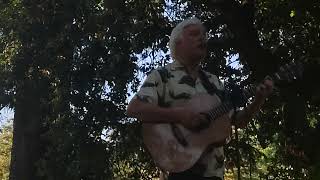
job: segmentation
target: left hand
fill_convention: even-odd
[[[237,113],[235,122],[237,127],[242,127],[242,128],[246,126],[249,120],[253,118],[254,114],[259,110],[265,101],[266,98],[271,94],[273,90],[274,84],[271,78],[267,77],[266,77],[263,82],[259,84],[256,88],[256,92],[255,94],[254,101],[245,108]]]
[[[266,77],[263,82],[258,85],[256,89],[255,100],[256,101],[261,102],[259,103],[263,103],[268,96],[273,92],[274,83],[273,82],[270,78]]]

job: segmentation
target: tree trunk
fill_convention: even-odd
[[[10,170],[10,180],[36,180],[36,164],[39,159],[39,151],[40,139],[39,135],[40,125],[40,101],[39,94],[37,90],[37,86],[31,80],[27,80],[24,84],[17,88],[14,123],[12,152]]]
[[[237,164],[236,162],[237,170],[237,176],[238,178],[236,179],[241,180],[241,161],[240,163],[241,159],[240,150],[239,142],[238,131],[238,127],[235,127],[235,138],[236,142],[237,158]]]

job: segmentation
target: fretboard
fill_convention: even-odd
[[[248,85],[248,87],[242,90],[240,94],[238,95],[242,97],[237,97],[241,100],[239,102],[232,100],[232,104],[229,100],[229,103],[228,101],[212,109],[208,112],[207,113],[210,119],[213,120],[228,112],[236,107],[240,107],[245,106],[245,105],[250,97],[253,97],[256,91],[256,85]],[[303,72],[302,64],[298,62],[297,63],[293,62],[290,63],[283,66],[281,66],[279,71],[268,76],[268,78],[269,78],[275,82],[284,80],[289,82],[298,78],[302,76],[302,70]]]

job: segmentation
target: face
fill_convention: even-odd
[[[190,25],[185,27],[181,37],[178,41],[176,45],[176,53],[179,58],[179,55],[181,59],[194,61],[196,63],[200,62],[206,55],[207,49],[207,43],[205,38],[206,34],[205,29],[202,25]]]

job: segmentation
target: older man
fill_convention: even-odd
[[[216,76],[202,70],[200,64],[206,56],[207,48],[206,29],[198,18],[193,17],[185,20],[178,24],[172,31],[169,44],[171,55],[174,60],[174,62],[153,71],[149,74],[141,88],[129,104],[127,110],[127,114],[132,117],[136,117],[144,123],[178,123],[190,130],[194,130],[207,123],[207,117],[203,114],[194,112],[189,109],[182,106],[175,106],[176,103],[186,102],[192,97],[196,96],[197,94],[210,93],[205,83],[209,83],[219,91],[223,91],[223,85]],[[186,180],[190,179],[195,180],[209,179],[213,180],[218,179],[222,180],[224,176],[224,157],[223,146],[209,148],[203,154],[196,164],[191,168],[185,171],[177,173],[170,173],[168,179],[171,180]],[[258,86],[254,100],[243,110],[236,113],[234,117],[237,127],[244,127],[247,123],[259,109],[264,102],[266,97],[272,92],[273,84],[272,80],[266,80]],[[220,141],[222,142],[229,136],[231,128],[231,120],[218,120],[215,123],[215,127],[221,132]]]

